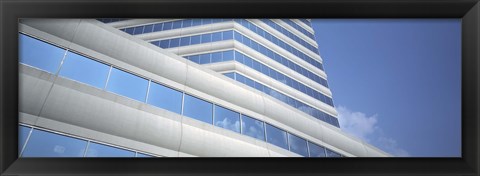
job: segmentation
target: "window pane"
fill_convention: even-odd
[[[153,82],[152,81],[149,91],[148,99],[148,103],[153,105],[176,113],[181,114],[182,93],[178,91],[172,89]]]
[[[223,40],[228,40],[233,39],[233,31],[227,31],[223,32]]]
[[[212,42],[218,41],[222,40],[222,32],[215,32],[217,33],[213,33],[212,36]]]
[[[68,52],[65,60],[60,71],[59,75],[81,82],[85,83],[92,86],[102,89],[104,88],[110,67],[106,65],[101,63],[72,52]]]
[[[172,29],[176,29],[181,28],[182,21],[175,21],[174,20]]]
[[[308,145],[310,153],[310,157],[326,157],[325,149],[322,147],[317,145],[310,142],[308,142]]]
[[[87,143],[87,141],[82,140],[61,135],[39,130],[34,129],[22,155],[22,157],[83,157],[84,153]]]
[[[143,33],[148,33],[152,32],[153,26],[154,25],[148,25],[146,26],[145,27]]]
[[[326,152],[326,156],[329,157],[341,157],[341,155],[331,150],[330,151],[327,147]]]
[[[88,149],[85,156],[88,157],[135,157],[135,153],[134,152],[121,149],[96,143],[92,142],[91,142],[88,147]]]
[[[180,39],[180,46],[184,46],[189,45],[190,39],[190,37],[183,37],[181,38]]]
[[[224,75],[231,78],[232,79],[234,79],[234,73],[232,72],[230,73],[226,73],[222,74]]]
[[[162,30],[170,30],[172,27],[172,22],[167,22],[163,24],[163,26]]]
[[[213,107],[211,103],[205,101],[189,95],[185,93],[184,102],[184,106],[183,115],[202,121],[207,123],[212,124],[212,117],[213,111],[212,107]]]
[[[211,42],[211,36],[213,35],[209,34],[203,34],[201,38],[201,43],[204,43]]]
[[[41,69],[51,73],[56,73],[56,72],[65,53],[65,50],[60,48],[41,41],[22,34],[19,34],[19,62]]]
[[[23,126],[19,126],[18,141],[19,142],[18,145],[18,152],[21,153],[21,149],[22,150],[25,143],[30,132],[31,128]]]
[[[108,81],[107,90],[136,100],[143,102],[145,101],[146,91],[147,91],[148,81],[144,79],[134,75],[115,68],[112,68],[109,80]]]
[[[234,131],[235,132],[240,132],[240,126],[239,113],[235,112],[219,106],[215,106],[215,115],[214,119],[215,121],[214,125],[217,126]]]
[[[263,141],[265,140],[264,129],[264,124],[263,122],[247,116],[243,115],[241,117],[242,124],[241,122],[242,134],[250,136]]]
[[[299,137],[291,134],[290,133],[288,134],[289,138],[288,142],[289,140],[290,151],[291,151],[298,154],[306,157],[307,155],[308,157],[307,142],[306,140]]]
[[[200,40],[201,36],[199,35],[195,35],[197,36],[191,36],[191,45],[195,44],[199,44],[200,42]]]
[[[139,154],[138,152],[136,157],[153,157],[153,156],[140,153]]]
[[[161,42],[160,40],[160,45],[158,45],[162,48],[169,48],[169,41],[171,40],[162,40]]]
[[[226,51],[222,52],[223,56],[223,61],[228,61],[233,60],[234,57],[233,54],[234,56],[233,52],[234,54],[233,50],[228,50],[230,51]]]
[[[205,64],[210,63],[211,54],[209,53],[205,54],[200,55],[200,64]]]
[[[267,123],[266,125],[267,141],[267,142],[280,147],[288,150],[287,137],[287,133],[284,131]]]
[[[217,62],[221,62],[222,60],[222,52],[215,52],[217,53],[212,53],[212,55],[211,62],[213,63]]]
[[[171,39],[169,45],[170,48],[174,47],[178,47],[180,43],[180,39],[178,38],[173,38],[175,39]]]

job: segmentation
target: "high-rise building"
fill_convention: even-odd
[[[19,24],[19,88],[19,120],[20,124],[19,151],[21,157],[81,157],[216,156],[273,157],[277,156],[334,157],[381,157],[390,155],[358,139],[349,136],[341,131],[324,69],[310,20],[305,19],[53,19],[22,19]]]

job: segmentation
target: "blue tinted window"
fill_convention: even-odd
[[[18,145],[18,152],[20,153],[23,148],[24,145],[27,139],[30,132],[31,128],[23,126],[19,126],[18,139],[19,144]]]
[[[189,45],[190,39],[190,37],[183,37],[181,38],[180,39],[180,46],[184,46]]]
[[[231,78],[232,79],[234,79],[234,73],[232,72],[230,73],[226,73],[222,74],[224,75]]]
[[[199,58],[200,59],[199,55],[193,55],[195,56],[190,56],[189,59],[190,60],[194,62],[199,64],[200,62]]]
[[[341,157],[341,155],[331,150],[330,151],[327,147],[326,152],[326,156],[329,157]]]
[[[287,137],[287,133],[284,131],[267,123],[266,125],[267,141],[267,142],[280,147],[288,150]]]
[[[210,34],[203,34],[201,37],[201,43],[204,43],[211,42],[211,39],[212,35]]]
[[[244,55],[239,52],[235,51],[235,60],[241,63],[244,63]]]
[[[181,92],[172,89],[156,83],[152,82],[150,86],[148,98],[148,103],[153,105],[176,113],[181,114],[182,94]]]
[[[143,33],[148,33],[152,32],[153,26],[154,25],[149,25],[145,26],[145,27],[143,31]]]
[[[87,143],[87,141],[82,140],[69,137],[40,130],[34,129],[24,150],[21,157],[83,157]]]
[[[233,39],[233,31],[227,31],[223,32],[223,40],[228,40]]]
[[[169,48],[169,41],[171,40],[162,40],[161,42],[160,40],[160,45],[158,45],[162,48]]]
[[[136,157],[148,157],[146,158],[150,157],[154,157],[153,156],[140,153],[137,153]]]
[[[173,38],[175,39],[171,39],[169,45],[170,48],[174,47],[178,47],[180,43],[180,39],[178,38]]]
[[[240,126],[239,113],[235,112],[219,106],[215,106],[215,114],[214,121],[215,119],[214,125],[217,126],[236,132],[240,133]]]
[[[134,33],[132,34],[139,34],[143,33],[143,30],[144,26],[139,26],[134,28]]]
[[[72,52],[68,52],[65,60],[59,73],[59,75],[81,82],[85,83],[92,86],[102,89],[104,88],[110,67],[106,65],[101,63]]]
[[[230,51],[226,51],[222,52],[223,57],[223,61],[226,61],[233,60],[234,57],[233,50],[228,50]]]
[[[310,152],[309,156],[312,157],[326,157],[325,148],[322,147],[317,145],[310,142],[308,142],[309,152]]]
[[[212,23],[212,19],[202,19],[202,23],[204,24],[208,24]]]
[[[247,78],[245,83],[247,83],[245,84],[251,87],[254,87],[254,81],[250,79]]]
[[[192,36],[190,37],[191,39],[191,43],[190,41],[191,45],[192,45],[201,43],[200,42],[201,36],[199,35],[195,35],[197,36]]]
[[[161,24],[155,24],[154,27],[153,31],[156,32],[157,31],[161,31],[163,26],[163,23],[159,23]]]
[[[57,47],[38,40],[27,36],[20,33],[19,38],[19,60],[20,62],[55,74],[65,53],[65,50]]]
[[[299,137],[291,134],[290,133],[288,134],[289,138],[288,143],[289,141],[290,151],[291,151],[298,154],[306,157],[307,156],[308,156],[307,142],[306,140]]]
[[[222,32],[215,32],[217,33],[213,33],[212,36],[212,42],[218,41],[222,40]]]
[[[222,60],[222,52],[215,52],[217,53],[212,53],[212,55],[211,62],[213,63],[217,62],[221,62]]]
[[[134,35],[133,34],[134,28],[133,27],[131,28],[127,28],[125,31],[126,33]]]
[[[189,19],[188,20],[184,20],[182,26],[184,29],[186,27],[190,27],[192,24],[193,20]]]
[[[184,104],[183,115],[202,121],[207,123],[212,124],[212,119],[213,111],[212,107],[214,106],[210,103],[192,96],[185,94],[184,100]]]
[[[107,90],[118,94],[121,95],[144,102],[145,100],[146,93],[147,91],[148,81],[144,79],[134,75],[115,68],[112,68],[109,80],[108,81]]]
[[[176,29],[181,28],[182,22],[183,21],[176,21],[172,23],[174,24],[173,25],[172,29]]]
[[[210,63],[211,54],[209,53],[205,54],[200,55],[200,64],[205,64]]]
[[[252,68],[260,72],[261,72],[261,64],[257,61],[253,61],[253,67]]]
[[[248,116],[242,115],[241,118],[242,124],[241,122],[242,134],[247,135],[254,138],[264,141],[265,139],[264,123],[261,121],[255,119]]]
[[[163,26],[162,30],[168,30],[172,29],[172,22],[167,22],[163,24]]]
[[[192,22],[193,20],[192,26],[202,25],[201,24],[201,19],[193,19]]]
[[[88,157],[134,157],[135,155],[135,153],[134,152],[121,149],[114,147],[104,145],[96,143],[91,142],[88,147],[88,151],[87,151],[85,156]]]

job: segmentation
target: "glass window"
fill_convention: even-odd
[[[310,150],[309,156],[312,157],[326,157],[325,148],[317,145],[313,143],[309,142],[308,141],[309,152]]]
[[[222,32],[215,32],[217,33],[212,33],[212,42],[219,41],[223,40],[222,39]]]
[[[56,73],[57,70],[65,53],[65,50],[33,38],[22,34],[19,34],[19,61],[22,63],[44,70],[51,73]]]
[[[241,63],[244,63],[244,55],[237,51],[235,51],[235,60]]]
[[[142,34],[143,32],[143,30],[144,26],[139,26],[134,28],[134,34],[133,32],[134,36],[136,34]]]
[[[154,24],[145,26],[144,31],[143,29],[143,33],[148,33],[152,32],[153,26],[153,25]]]
[[[239,33],[235,31],[234,34],[234,39],[240,42],[242,42],[242,35]]]
[[[299,137],[291,134],[289,132],[288,136],[289,138],[288,142],[289,140],[290,151],[291,151],[300,155],[307,157],[308,155],[307,142],[306,140]]]
[[[190,37],[191,39],[191,43],[190,41],[191,45],[192,45],[201,43],[200,42],[201,36],[199,35],[195,35],[197,36],[192,36]]]
[[[152,82],[150,86],[148,98],[148,102],[147,103],[176,113],[181,114],[182,97],[182,93],[178,91],[172,89],[156,83]]]
[[[341,155],[327,148],[326,151],[326,156],[329,157],[341,157]]]
[[[252,65],[252,59],[249,57],[244,57],[244,64],[250,67],[254,67]]]
[[[183,115],[202,121],[207,123],[212,124],[213,111],[212,107],[213,107],[212,103],[210,103],[192,96],[185,94],[184,100],[184,104]]]
[[[118,148],[105,145],[92,142],[89,143],[88,149],[86,153],[85,157],[135,157],[135,153],[134,152],[121,149]]]
[[[193,55],[195,56],[190,56],[189,59],[190,60],[194,62],[199,64],[200,63],[200,59],[199,55]]]
[[[161,31],[163,26],[163,23],[158,23],[160,24],[155,24],[154,27],[153,31],[156,32],[157,31]]]
[[[201,19],[192,19],[193,22],[192,25],[193,26],[201,25],[202,23],[201,24]]]
[[[172,29],[172,22],[167,22],[163,24],[163,26],[162,30],[168,30]]]
[[[158,45],[162,48],[169,48],[169,41],[171,40],[162,40],[161,42],[160,40],[160,45]]]
[[[254,82],[255,86],[255,90],[256,89],[263,92],[263,85],[257,82]]]
[[[132,27],[130,28],[125,29],[125,32],[129,34],[132,34],[133,35],[134,28]]]
[[[87,141],[69,137],[40,130],[34,129],[28,142],[22,154],[22,157],[83,157],[87,143]]]
[[[224,31],[223,34],[223,40],[229,40],[233,39],[233,31]]]
[[[187,20],[183,20],[182,28],[183,26],[183,28],[188,27],[190,27],[192,25],[192,21],[194,20],[189,19]]]
[[[153,157],[153,156],[145,154],[139,153],[137,153],[136,157],[147,157],[145,158]]]
[[[184,46],[189,45],[190,41],[190,37],[183,37],[181,38],[180,39],[180,46]]]
[[[254,81],[251,79],[247,78],[245,83],[247,83],[245,84],[253,88],[254,86]]]
[[[181,28],[182,22],[183,21],[175,21],[174,20],[172,29],[176,29]]]
[[[213,63],[217,62],[221,62],[222,60],[222,52],[214,52],[216,53],[212,53],[212,55],[211,62]]]
[[[171,48],[174,47],[178,47],[180,43],[180,39],[178,38],[173,38],[175,39],[170,39],[169,47]]]
[[[263,122],[250,117],[245,115],[242,115],[241,118],[241,122],[242,134],[255,138],[260,140],[265,141],[265,137],[264,124]]]
[[[65,60],[59,73],[59,75],[81,82],[85,83],[92,86],[102,89],[104,88],[110,67],[106,65],[101,63],[72,52],[68,52]]]
[[[261,72],[261,64],[257,61],[253,60],[253,65],[252,63],[253,67],[252,68],[260,72]]]
[[[212,23],[212,19],[202,19],[202,23],[205,24],[211,24]]]
[[[236,79],[238,82],[245,83],[245,81],[246,77],[242,76],[244,75],[236,74]]]
[[[144,103],[147,90],[148,82],[147,80],[129,73],[123,71],[116,68],[112,68],[109,80],[108,79],[107,91],[109,91],[140,101]]]
[[[18,152],[21,153],[21,149],[22,150],[25,143],[31,130],[31,128],[30,127],[20,126],[19,125],[18,140]]]
[[[200,55],[200,64],[205,64],[210,63],[211,54],[209,53],[205,54]]]
[[[211,40],[212,34],[203,34],[201,38],[201,43],[206,43],[211,42]]]
[[[236,132],[240,133],[240,120],[239,113],[238,113],[222,107],[220,106],[215,106],[214,123],[215,126],[217,126]]]
[[[267,123],[266,124],[267,142],[280,147],[288,150],[287,137],[287,133],[284,131],[278,128]]]
[[[232,72],[230,73],[226,73],[222,74],[224,75],[231,78],[232,79],[234,79],[234,73]]]
[[[223,57],[223,61],[229,61],[234,59],[234,56],[233,52],[234,54],[233,50],[228,50],[230,51],[223,51],[222,53]]]

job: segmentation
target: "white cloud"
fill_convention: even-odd
[[[405,150],[399,147],[396,140],[386,136],[381,128],[377,125],[378,119],[378,115],[376,114],[369,116],[364,113],[360,112],[353,112],[347,108],[343,106],[338,106],[337,110],[339,114],[338,117],[341,129],[345,132],[372,144],[388,153],[389,153],[395,156],[403,156],[401,157],[409,156],[409,153]]]

